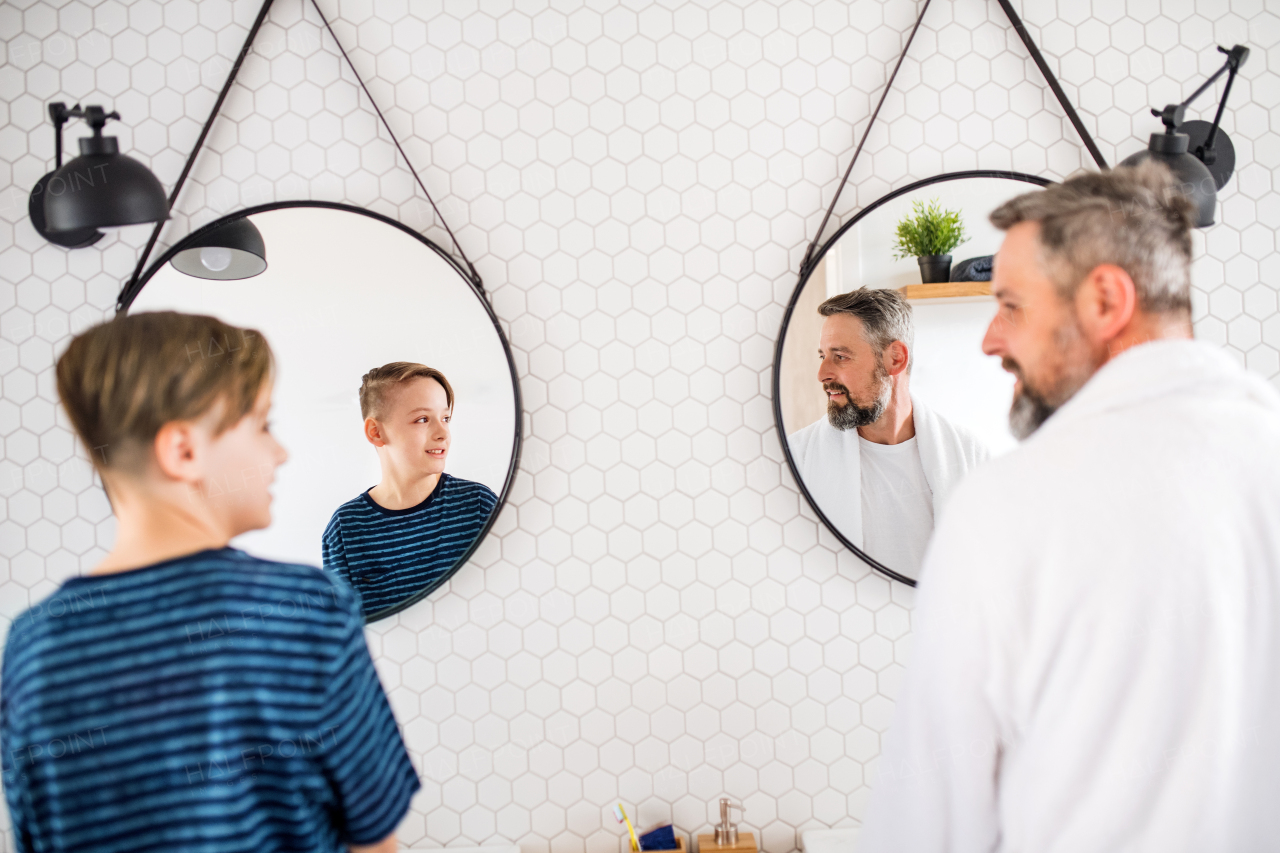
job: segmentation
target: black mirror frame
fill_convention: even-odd
[[[391,616],[423,600],[449,580],[467,562],[487,536],[509,497],[520,462],[523,442],[523,406],[518,374],[510,344],[486,295],[477,285],[470,273],[459,262],[429,239],[401,222],[384,215],[348,204],[322,201],[299,200],[272,202],[243,209],[206,224],[166,250],[138,279],[121,293],[117,315],[125,314],[149,280],[179,252],[190,246],[208,233],[229,222],[266,212],[292,208],[322,208],[359,214],[394,227],[417,240],[443,258],[470,289],[485,310],[503,347],[510,374],[514,399],[514,445],[509,468],[503,486],[491,515],[470,546],[457,562],[432,585],[401,602],[365,617],[366,624]]]
[[[857,223],[884,204],[903,195],[933,184],[954,180],[974,178],[1000,178],[1023,182],[1043,187],[1054,182],[1041,177],[1020,172],[996,170],[968,170],[943,174],[913,182],[890,192],[868,205],[842,226],[819,250],[808,267],[804,269],[787,305],[775,346],[771,386],[775,424],[787,465],[800,492],[823,524],[841,543],[872,568],[889,578],[913,587],[918,584],[915,580],[898,573],[871,557],[847,540],[822,511],[803,482],[789,447],[781,410],[779,368],[788,327],[797,302],[814,271],[830,249]]]

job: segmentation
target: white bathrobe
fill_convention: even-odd
[[[788,445],[804,485],[828,520],[856,547],[863,547],[863,523],[861,493],[861,454],[857,429],[837,430],[824,418],[788,436]],[[989,457],[989,451],[973,435],[944,419],[912,396],[912,406],[917,445],[925,478],[932,493],[932,503],[935,521],[940,515],[943,505],[964,474]]]
[[[1210,344],[1179,341],[1143,344],[1111,360],[1019,449],[980,468],[959,487],[934,533],[918,594],[912,657],[878,766],[859,853],[1014,853],[1244,853],[1280,850],[1280,395]]]

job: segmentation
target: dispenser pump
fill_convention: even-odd
[[[744,808],[740,805],[734,804],[727,798],[720,798],[719,802],[720,816],[720,823],[716,825],[714,829],[716,846],[732,847],[737,845],[739,837],[737,825],[730,822],[730,809],[735,808],[741,812]]]

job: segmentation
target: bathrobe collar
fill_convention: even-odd
[[[1231,356],[1220,347],[1199,341],[1182,339],[1154,341],[1132,347],[1104,364],[1068,402],[1052,415],[1030,440],[1071,428],[1083,419],[1170,396],[1229,397],[1248,399],[1275,410],[1280,410],[1280,394],[1258,375],[1241,371]]]

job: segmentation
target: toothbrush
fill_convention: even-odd
[[[638,853],[641,848],[633,826],[626,814],[621,803],[618,803],[614,808],[614,812],[617,822],[626,824],[630,838],[631,846],[632,850]]]

